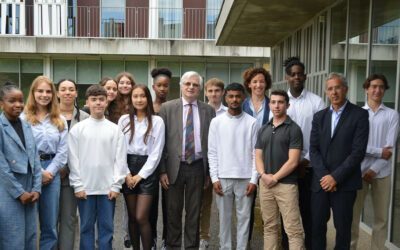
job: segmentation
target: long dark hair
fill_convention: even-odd
[[[141,84],[135,85],[134,85],[132,89],[132,94],[134,90],[138,88],[143,90],[145,94],[147,101],[147,106],[145,110],[147,122],[148,122],[147,130],[146,130],[144,138],[144,142],[146,145],[148,140],[147,140],[151,130],[153,126],[152,121],[152,115],[154,115],[154,112],[152,98],[150,91],[147,86]],[[132,142],[134,134],[135,128],[134,116],[137,114],[137,111],[133,105],[131,105],[129,115],[130,122],[122,129],[126,132],[131,131],[129,142],[129,144]]]
[[[117,113],[118,107],[117,100],[118,94],[118,90],[117,92],[117,96],[114,100],[109,103],[108,104],[107,109],[108,115],[107,113],[107,118],[114,123],[118,124],[118,119],[119,119],[121,115],[114,116],[116,115],[113,115],[119,113],[118,111]],[[101,79],[99,83],[103,88],[107,82],[110,81],[110,80],[115,82],[117,86],[119,86],[118,85],[113,78],[109,77],[106,76]]]

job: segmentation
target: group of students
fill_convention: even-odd
[[[94,249],[95,239],[94,225],[97,221],[98,235],[98,244],[101,249],[111,249],[112,243],[115,199],[122,190],[125,198],[129,217],[129,230],[133,242],[141,242],[134,239],[135,229],[139,225],[143,246],[149,250],[152,245],[152,236],[148,218],[153,194],[158,192],[158,177],[156,169],[160,160],[164,143],[164,125],[160,117],[156,116],[154,110],[159,110],[161,103],[165,102],[172,73],[166,68],[152,70],[156,98],[154,104],[149,90],[145,85],[136,84],[131,74],[124,72],[118,75],[115,79],[107,77],[101,80],[100,84],[91,86],[86,90],[86,104],[82,111],[78,108],[77,101],[78,90],[74,81],[67,79],[60,80],[56,85],[47,77],[39,76],[32,82],[25,106],[23,93],[17,86],[10,82],[5,83],[0,89],[1,120],[0,133],[0,176],[2,180],[0,186],[0,249],[37,249],[37,213],[39,214],[40,234],[39,249],[73,249],[75,228],[77,223],[77,208],[79,208],[81,241],[79,249]]]
[[[355,199],[362,177],[366,184],[375,183],[375,179],[387,178],[382,190],[388,187],[389,169],[383,174],[372,171],[375,166],[374,159],[361,163],[365,156],[378,158],[380,168],[390,168],[390,158],[395,139],[377,142],[376,135],[371,119],[369,146],[366,113],[359,110],[346,99],[347,81],[339,74],[331,74],[326,81],[326,93],[332,105],[327,108],[321,98],[305,89],[305,68],[298,58],[288,58],[285,63],[286,78],[289,84],[289,91],[273,90],[269,98],[266,94],[273,84],[269,72],[262,68],[252,68],[244,71],[244,84],[232,83],[226,86],[217,78],[209,79],[204,86],[209,106],[197,100],[203,84],[201,75],[193,71],[187,72],[181,78],[180,85],[182,98],[166,102],[172,73],[164,68],[152,70],[155,98],[154,103],[148,86],[135,83],[133,76],[125,71],[114,78],[106,78],[86,90],[86,106],[80,110],[77,104],[77,87],[73,80],[63,79],[55,85],[46,76],[39,76],[32,83],[25,107],[22,91],[9,82],[0,88],[0,104],[3,111],[0,119],[0,249],[36,249],[36,217],[39,212],[40,234],[39,249],[73,249],[78,208],[80,220],[80,249],[94,249],[97,241],[99,249],[112,249],[115,201],[121,191],[124,196],[127,216],[125,246],[149,250],[156,247],[159,188],[161,183],[165,248],[180,249],[182,242],[182,211],[185,206],[184,245],[186,249],[207,249],[210,236],[210,208],[214,189],[219,215],[219,237],[220,249],[232,249],[231,234],[232,206],[235,202],[237,221],[237,249],[246,249],[251,239],[255,200],[258,186],[264,227],[264,249],[276,249],[281,246],[292,249],[326,249],[326,223],[332,206],[337,234],[336,247],[346,249],[350,247],[351,229],[354,235],[352,247],[356,246],[357,226],[365,191]],[[384,91],[388,86],[385,76],[375,75],[364,86],[369,100],[375,98],[380,109],[388,110],[382,103]],[[372,239],[380,248],[386,236],[387,212],[382,216],[379,235]],[[392,137],[397,137],[398,115],[390,110],[390,122],[385,123]],[[379,210],[387,210],[388,199],[384,199]],[[370,90],[371,86],[381,90],[378,94]],[[354,203],[358,204],[355,208],[355,219],[351,210]],[[375,87],[375,79],[382,85]],[[94,236],[96,223],[98,236]],[[354,120],[347,116],[360,117]],[[381,149],[374,144],[383,144]]]

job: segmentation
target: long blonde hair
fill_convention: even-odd
[[[33,125],[40,123],[36,116],[37,110],[37,104],[35,99],[34,94],[39,84],[43,82],[47,83],[51,88],[52,93],[52,97],[50,102],[47,107],[47,110],[49,114],[50,120],[53,125],[57,127],[60,132],[64,130],[65,126],[64,121],[62,120],[58,101],[55,87],[52,81],[48,77],[44,76],[37,76],[33,81],[30,88],[27,100],[24,111],[27,121]]]

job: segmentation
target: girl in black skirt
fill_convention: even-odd
[[[129,234],[134,243],[134,249],[140,249],[138,236],[140,235],[141,242],[144,250],[150,250],[152,245],[152,236],[151,227],[149,221],[149,214],[153,196],[157,187],[158,177],[156,170],[161,157],[165,139],[165,127],[162,119],[154,114],[152,99],[149,89],[143,85],[133,85],[131,97],[132,105],[130,112],[119,119],[118,125],[124,133],[127,145],[127,150],[128,154],[127,159],[130,172],[126,182],[123,187],[123,191],[127,207],[129,220]]]

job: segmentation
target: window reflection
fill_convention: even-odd
[[[125,23],[125,0],[102,0],[101,17],[101,28],[102,36],[107,37],[124,37]]]
[[[182,1],[159,0],[159,21],[158,19],[159,27],[159,38],[182,38],[182,18],[183,12],[182,5]]]

